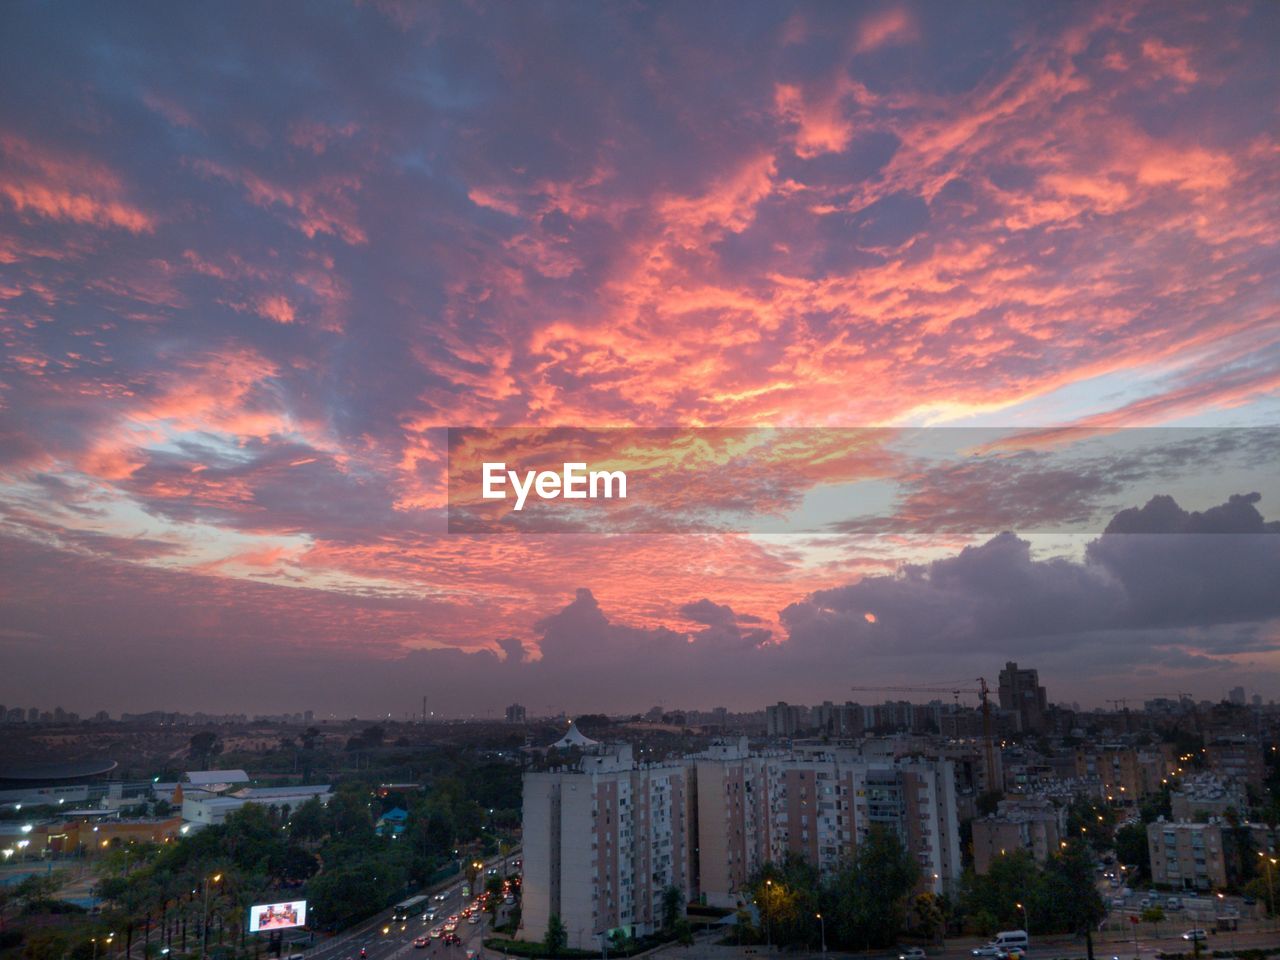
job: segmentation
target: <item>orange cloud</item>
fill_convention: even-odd
[[[150,233],[156,228],[156,218],[126,199],[124,186],[116,174],[99,162],[59,153],[12,134],[0,133],[0,172],[0,193],[18,213],[103,228],[121,229],[133,233]]]

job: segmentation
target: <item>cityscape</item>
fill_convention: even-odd
[[[1173,950],[1184,926],[1220,943],[1266,946],[1273,930],[1280,706],[1238,686],[1214,700],[1180,695],[1087,710],[1053,701],[1037,669],[1008,661],[992,680],[955,681],[949,698],[932,696],[946,684],[859,691],[861,703],[771,704],[752,712],[663,708],[627,715],[535,716],[515,702],[498,718],[318,718],[313,714],[203,716],[154,712],[82,719],[60,708],[8,708],[0,773],[0,849],[18,922],[53,905],[124,928],[115,953],[184,952],[198,934],[202,949],[232,955],[238,948],[335,956],[358,949],[384,958],[455,935],[459,921],[432,904],[435,891],[480,919],[458,940],[465,950],[513,951],[530,944],[572,957],[598,950],[661,950],[665,944],[755,943],[811,951],[821,946],[799,904],[829,911],[833,948],[914,943],[967,954],[1003,932],[1033,933],[1069,955],[1086,929],[1101,949]],[[163,892],[173,865],[190,872],[194,855],[221,878],[211,913]],[[867,916],[824,902],[860,872],[901,887]],[[276,829],[290,838],[277,869],[238,863],[234,842],[277,843]],[[264,941],[246,944],[243,929],[251,910],[274,895]],[[1058,872],[1071,867],[1084,888],[1074,907],[1051,892]],[[350,870],[335,876],[318,862],[349,841]],[[411,924],[399,916],[417,888],[423,905]],[[212,844],[199,854],[179,854],[203,834]],[[72,947],[46,932],[36,943]],[[148,886],[134,891],[133,869]],[[104,738],[117,759],[101,757]]]
[[[1280,2],[1131,0],[594,0],[12,1],[0,6],[0,960],[1280,960]]]

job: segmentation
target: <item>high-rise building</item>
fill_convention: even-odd
[[[1044,732],[1048,727],[1046,690],[1039,683],[1037,669],[1019,669],[1016,662],[1007,662],[1005,668],[1000,672],[998,694],[1001,708],[1017,715],[1020,731],[1033,733]]]
[[[505,715],[506,722],[511,723],[525,723],[528,715],[525,707],[517,703],[514,703],[506,708]]]
[[[780,701],[775,705],[766,707],[766,714],[767,734],[771,737],[793,737],[802,729],[803,719],[802,708]]]
[[[1246,703],[1245,687],[1241,686],[1232,687],[1229,693],[1229,700],[1232,704],[1244,706]]]
[[[689,766],[681,763],[649,766],[634,763],[630,746],[590,747],[575,769],[526,773],[524,780],[522,918],[522,934],[525,939],[543,939],[550,917],[557,914],[565,925],[569,947],[586,950],[598,945],[600,935],[621,928],[639,936],[661,927],[663,893],[670,885],[690,894]]]
[[[795,853],[830,874],[852,859],[858,846],[877,828],[892,831],[921,866],[921,890],[945,893],[962,873],[954,764],[950,760],[913,757],[866,758],[853,749],[816,746],[752,754],[745,738],[718,740],[704,752],[652,766],[635,762],[629,746],[604,746],[582,738],[571,742],[583,752],[575,766],[524,775],[524,870],[522,939],[541,939],[552,914],[564,921],[571,947],[592,948],[600,935],[624,926],[641,935],[660,923],[662,892],[670,885],[713,906],[733,907],[744,901],[748,879],[763,864]]]
[[[746,737],[717,741],[707,750],[688,759],[693,767],[697,817],[697,836],[689,845],[698,853],[696,861],[697,893],[714,906],[734,906],[747,879],[769,856],[768,766],[764,758],[750,755]]]

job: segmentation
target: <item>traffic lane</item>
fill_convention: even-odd
[[[413,936],[407,936],[408,930],[402,932],[398,930],[399,924],[391,924],[392,907],[368,920],[309,950],[307,956],[316,960],[359,960],[359,948],[365,946],[368,960],[385,960],[388,954],[386,948],[379,948],[379,956],[373,954],[374,940],[387,938],[400,934],[403,941],[411,944]],[[460,894],[463,885],[461,880],[445,889],[445,901],[436,901],[433,893],[430,906],[436,908],[440,915],[435,922],[440,923],[451,914],[460,913],[465,901]],[[501,866],[504,858],[496,857],[486,861],[486,867]],[[392,929],[385,935],[381,930],[389,925]],[[514,853],[507,856],[509,864]],[[428,931],[433,924],[427,923]]]
[[[359,960],[359,950],[363,947],[369,960],[383,960],[389,953],[388,944],[410,942],[419,933],[413,932],[415,925],[429,931],[433,924],[420,919],[407,921],[403,924],[391,920],[394,907],[349,930],[343,932],[312,950],[309,955],[316,960],[348,960]],[[445,899],[437,902],[432,895],[431,905],[441,915],[436,922],[442,922],[445,917],[458,911],[462,903],[460,883],[444,891]]]

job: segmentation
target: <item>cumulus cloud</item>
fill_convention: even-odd
[[[782,611],[791,643],[832,653],[869,648],[898,655],[977,654],[1052,645],[1059,650],[1104,632],[1186,629],[1280,619],[1280,536],[1280,526],[1263,521],[1256,508],[1257,495],[1233,496],[1226,504],[1198,513],[1183,510],[1168,496],[1153,497],[1144,507],[1123,511],[1087,546],[1081,561],[1063,557],[1034,558],[1030,542],[1007,532],[932,563],[907,563],[893,575],[865,577],[857,583],[818,592]]]

